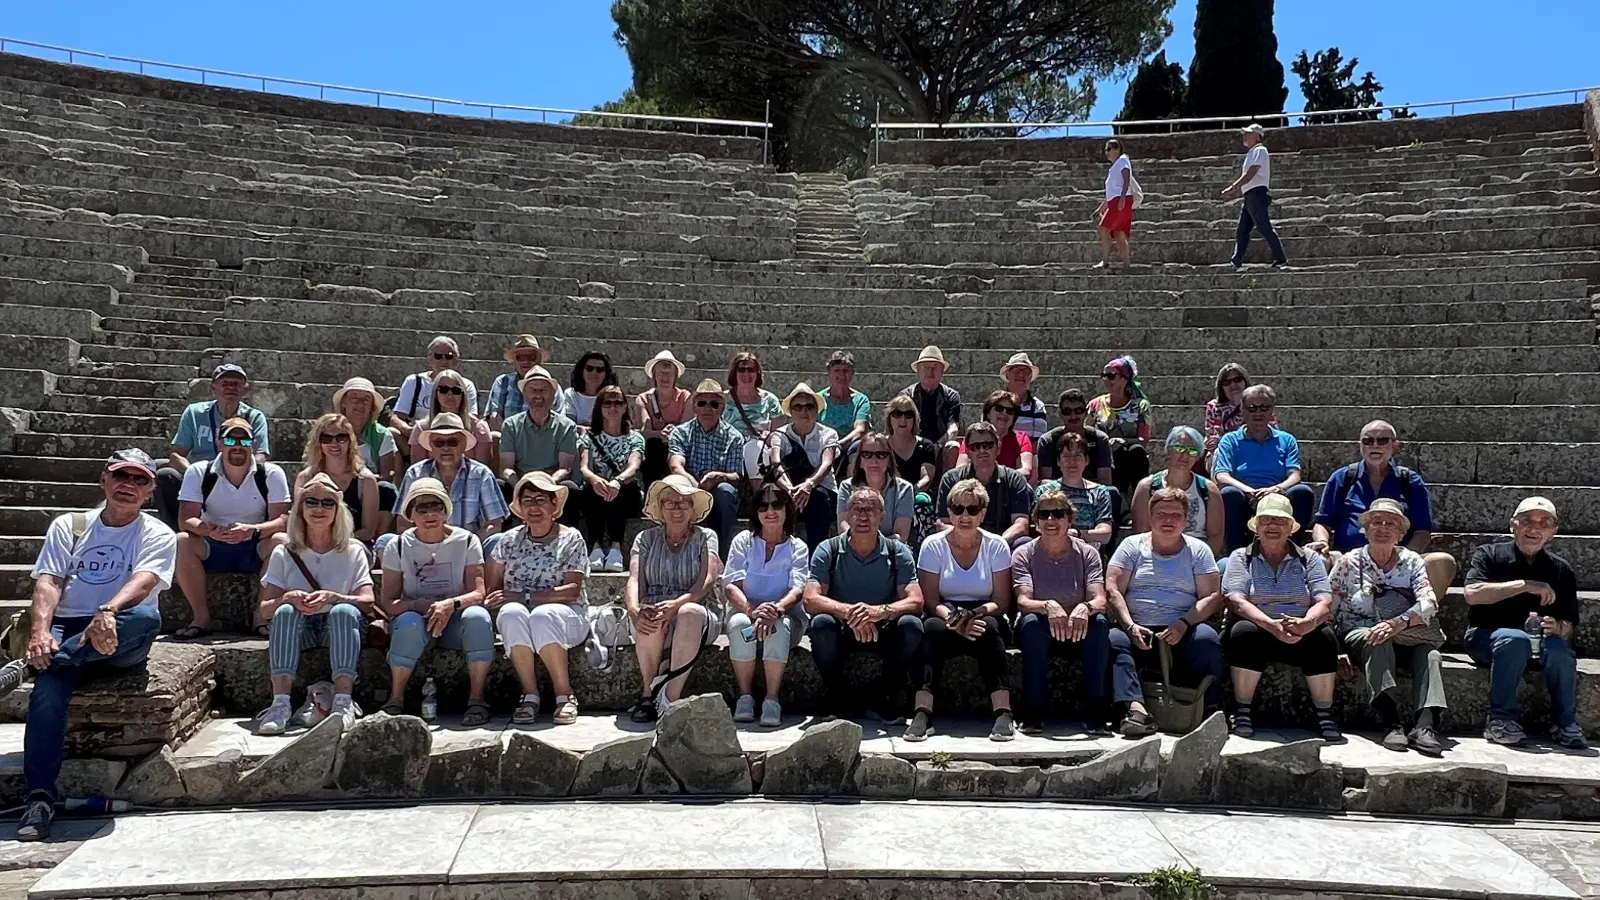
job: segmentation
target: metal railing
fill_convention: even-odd
[[[956,122],[946,123],[916,122],[906,123],[881,121],[881,107],[873,127],[873,141],[875,146],[885,133],[904,131],[932,131],[936,133],[984,129],[1005,130],[1037,129],[1063,132],[1070,136],[1071,129],[1110,128],[1133,126],[1175,126],[1217,124],[1242,121],[1283,120],[1299,117],[1312,119],[1362,113],[1378,113],[1400,109],[1408,111],[1449,108],[1449,115],[1455,115],[1459,106],[1509,101],[1514,111],[1518,100],[1564,96],[1570,95],[1574,103],[1581,102],[1582,95],[1599,87],[1576,88],[1409,104],[1357,107],[1347,109],[1287,112],[1271,112],[1252,115],[1238,115],[1157,119],[1066,122]]]
[[[549,124],[550,116],[565,117],[590,116],[606,119],[629,120],[691,126],[698,135],[702,126],[741,129],[744,136],[749,136],[752,129],[760,129],[764,163],[768,160],[771,128],[770,101],[766,105],[765,121],[670,116],[473,101],[248,73],[138,58],[0,36],[0,53],[16,47],[65,53],[69,64],[95,65],[95,60],[135,65],[139,75],[149,74],[146,67],[199,74],[201,85],[236,87],[216,84],[215,79],[219,77],[258,83],[260,92],[301,95],[271,90],[270,85],[316,88],[318,100],[327,100],[329,91],[361,98],[371,97],[374,106],[382,108],[384,98],[427,103],[430,113],[479,117],[497,118],[496,113],[539,113],[541,122]],[[461,110],[438,112],[441,104]],[[113,71],[124,71],[115,67],[100,65]]]

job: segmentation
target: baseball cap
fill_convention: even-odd
[[[1555,506],[1551,500],[1541,496],[1532,496],[1521,501],[1516,508],[1514,517],[1520,517],[1528,512],[1538,511],[1546,513],[1555,519],[1559,520]]]
[[[143,451],[137,448],[128,448],[114,451],[108,458],[105,467],[107,471],[130,470],[136,470],[151,478],[155,478],[155,468],[151,457]]]
[[[846,350],[838,350],[833,353],[829,360],[828,367],[830,368],[835,365],[844,365],[855,369],[855,362],[852,354]]]
[[[213,371],[211,379],[214,382],[227,375],[234,374],[239,376],[248,380],[248,376],[245,370],[241,366],[231,363],[224,363],[216,367]]]
[[[1266,130],[1260,123],[1253,123],[1240,129],[1241,133],[1251,133],[1261,137],[1266,136]]]

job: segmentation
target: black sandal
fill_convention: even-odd
[[[469,700],[461,721],[462,727],[480,727],[487,724],[491,717],[491,709],[488,703],[482,700]]]
[[[630,720],[636,723],[649,723],[657,720],[657,709],[653,697],[641,697],[629,710]]]
[[[402,698],[396,697],[392,697],[380,707],[380,712],[390,716],[397,716],[404,715],[404,702]]]
[[[1145,737],[1156,733],[1158,729],[1156,721],[1148,712],[1130,711],[1120,723],[1119,730],[1124,737],[1133,738]]]
[[[194,625],[188,625],[173,633],[174,640],[193,640],[209,636],[213,634],[212,629],[199,627]]]

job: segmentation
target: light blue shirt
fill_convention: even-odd
[[[1289,472],[1302,469],[1297,440],[1289,433],[1273,427],[1265,440],[1256,440],[1247,436],[1245,428],[1241,428],[1221,436],[1212,465],[1213,476],[1226,472],[1238,480],[1254,488],[1268,487],[1282,482]]]
[[[1112,556],[1108,566],[1124,569],[1131,574],[1125,598],[1134,623],[1153,629],[1165,628],[1193,609],[1199,601],[1196,584],[1198,577],[1219,572],[1214,555],[1207,544],[1189,535],[1184,535],[1185,549],[1168,557],[1153,553],[1150,533],[1133,535],[1123,541]]]
[[[1274,618],[1287,615],[1301,616],[1308,610],[1315,596],[1331,594],[1330,580],[1320,553],[1291,550],[1277,571],[1258,553],[1251,558],[1249,548],[1241,548],[1230,554],[1222,585],[1224,593],[1243,595],[1264,613]]]

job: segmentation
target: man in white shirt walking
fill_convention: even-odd
[[[84,513],[66,513],[53,520],[32,574],[34,580],[25,657],[0,667],[0,696],[10,693],[31,677],[35,679],[26,721],[23,766],[27,800],[17,833],[17,840],[44,840],[50,835],[57,780],[62,766],[68,709],[74,689],[95,665],[126,669],[144,662],[160,629],[159,595],[173,580],[177,542],[173,531],[154,517],[140,513],[155,487],[156,468],[144,451],[128,449],[112,453],[99,479],[105,498],[102,506]]]
[[[1224,198],[1242,196],[1243,202],[1236,239],[1236,247],[1231,263],[1237,271],[1243,264],[1253,230],[1259,231],[1267,243],[1274,259],[1273,268],[1287,267],[1287,259],[1281,242],[1270,220],[1270,158],[1264,142],[1266,131],[1258,122],[1240,130],[1246,151],[1240,178],[1221,192]]]

